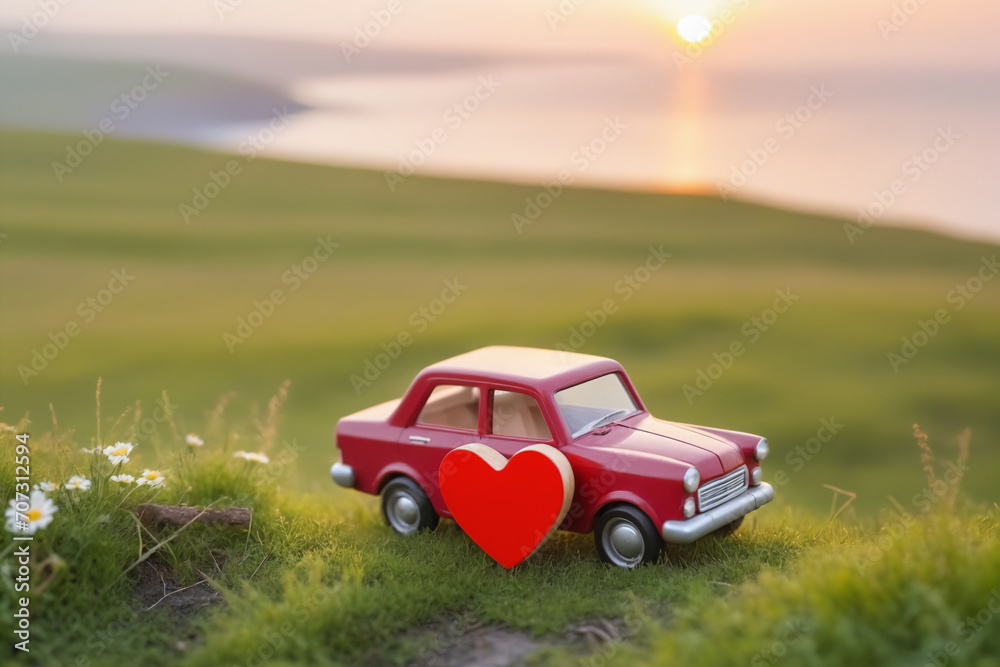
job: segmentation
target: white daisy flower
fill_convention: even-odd
[[[90,489],[91,481],[79,475],[74,475],[64,485],[66,489],[86,491]]]
[[[269,457],[262,453],[246,452],[241,450],[234,453],[234,457],[242,458],[246,460],[265,464],[269,463]]]
[[[153,487],[160,487],[164,485],[165,481],[165,477],[161,472],[149,469],[145,469],[140,477],[135,481],[138,486],[147,485]]]
[[[135,482],[135,478],[131,475],[125,474],[118,474],[110,477],[110,481],[118,483],[126,484],[130,484]]]
[[[41,490],[35,490],[30,493],[28,510],[24,512],[22,517],[17,516],[17,500],[11,500],[5,514],[7,520],[6,527],[9,532],[33,535],[37,530],[46,528],[52,521],[54,513],[58,511],[58,507]]]
[[[46,492],[53,492],[58,489],[58,485],[50,481],[43,481],[38,483],[33,486],[34,489]]]
[[[80,452],[87,454],[95,454],[102,453],[102,448],[100,447],[96,447],[92,449],[82,448],[81,448]]]
[[[108,457],[109,461],[114,465],[130,461],[128,455],[134,447],[131,443],[120,442],[116,442],[114,446],[110,445],[103,450],[103,454]]]
[[[186,444],[190,446],[196,447],[200,447],[204,445],[204,441],[200,437],[193,433],[189,433],[186,437]]]

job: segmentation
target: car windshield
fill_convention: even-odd
[[[628,390],[617,373],[611,373],[555,392],[556,403],[574,439],[601,425],[635,413],[638,409]]]

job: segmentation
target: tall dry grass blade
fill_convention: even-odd
[[[142,415],[142,405],[141,400],[137,399],[134,404],[133,409],[133,417],[132,432],[137,433],[139,432]]]
[[[114,434],[117,430],[118,427],[127,415],[133,410],[130,406],[123,412],[112,426],[108,434]]]
[[[827,484],[823,484],[824,487],[834,491],[835,492],[831,509],[831,514],[827,522],[832,522],[852,504],[857,497],[856,493],[849,491]],[[836,509],[836,503],[838,498],[841,494],[848,497],[845,503],[838,509]]]
[[[214,505],[214,502],[207,506],[194,517],[182,526],[175,532],[165,539],[161,541],[140,555],[138,559],[122,572],[121,577],[125,575],[135,567],[144,562],[157,551],[177,537],[180,533],[186,529]]]
[[[969,454],[971,441],[971,429],[967,427],[958,435],[957,440],[959,451],[959,463],[963,464],[967,462]]]
[[[172,591],[164,595],[152,605],[144,610],[148,612],[169,596],[189,589],[207,582],[207,579],[203,579],[194,584]]]
[[[268,559],[269,555],[265,554],[265,556],[247,581],[251,581],[260,569],[264,563]]]
[[[220,396],[215,407],[210,415],[208,422],[208,432],[218,439],[221,435],[223,418],[226,408],[235,394],[234,392],[228,392],[221,395]]]
[[[286,401],[290,384],[290,380],[285,380],[279,388],[277,394],[269,400],[267,416],[262,424],[259,420],[256,424],[259,432],[261,452],[269,453],[272,450],[277,429],[281,409]]]
[[[171,405],[166,390],[163,390],[161,396],[164,406],[168,406],[164,408],[167,421],[171,429],[174,439],[175,444],[182,442],[178,431],[173,411],[167,407]]]
[[[244,553],[243,558],[240,562],[242,563],[246,558],[248,553],[249,541],[252,533],[253,515],[251,512],[251,517],[250,524],[247,530],[247,540],[246,538]]]
[[[929,487],[933,487],[937,479],[934,469],[935,458],[933,452],[928,443],[928,435],[915,423],[913,426],[913,434],[921,451],[920,455],[920,459],[927,481]]]
[[[887,497],[894,505],[901,516],[909,516],[909,514],[901,503],[891,495],[887,495]]]

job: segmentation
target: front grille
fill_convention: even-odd
[[[745,465],[721,477],[706,483],[698,490],[698,504],[700,512],[704,512],[724,503],[741,494],[748,488],[748,472]]]

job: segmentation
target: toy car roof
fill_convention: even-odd
[[[421,375],[448,376],[470,380],[495,380],[533,387],[555,389],[598,375],[623,370],[618,362],[608,358],[572,352],[509,346],[492,346],[471,351],[433,364],[424,369]]]

